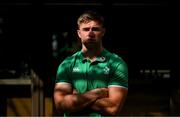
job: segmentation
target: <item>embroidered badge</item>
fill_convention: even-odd
[[[103,69],[104,73],[105,74],[109,74],[110,68],[108,68],[107,66]]]

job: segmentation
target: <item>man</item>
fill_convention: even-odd
[[[70,57],[67,57],[60,65],[57,72],[56,82],[54,92],[54,98],[55,106],[57,110],[60,115],[69,116],[107,116],[118,115],[122,107],[127,95],[128,89],[128,71],[126,63],[118,56],[115,54],[111,53],[103,47],[102,43],[102,39],[105,33],[104,22],[104,18],[95,12],[87,11],[80,16],[77,21],[79,29],[77,31],[78,35],[81,40],[82,45],[82,49]]]

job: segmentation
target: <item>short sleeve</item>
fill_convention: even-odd
[[[111,67],[112,71],[110,75],[110,79],[109,82],[108,87],[114,86],[125,87],[123,88],[128,88],[128,69],[127,64],[123,61],[121,61],[118,63],[111,64],[113,65]]]
[[[70,72],[69,68],[70,70],[70,63],[67,61],[63,61],[65,62],[62,62],[59,66],[57,71],[55,83],[71,83],[71,81],[69,77]]]

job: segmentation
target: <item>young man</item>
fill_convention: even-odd
[[[89,11],[84,13],[79,17],[77,22],[79,28],[77,31],[78,35],[81,40],[82,45],[82,49],[70,57],[67,57],[60,65],[57,72],[56,82],[54,92],[54,98],[55,106],[57,110],[60,115],[69,116],[98,116],[118,115],[122,107],[127,95],[128,89],[128,71],[126,63],[119,56],[115,54],[111,53],[103,47],[102,43],[102,39],[105,33],[104,22],[103,17],[95,12]]]

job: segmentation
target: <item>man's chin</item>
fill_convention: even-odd
[[[86,44],[88,45],[97,45],[97,42],[93,41],[91,41]]]
[[[95,43],[87,43],[85,44],[86,48],[91,49],[91,48],[95,48],[97,44]]]
[[[86,42],[88,43],[98,43],[94,40],[90,40],[88,41]]]

